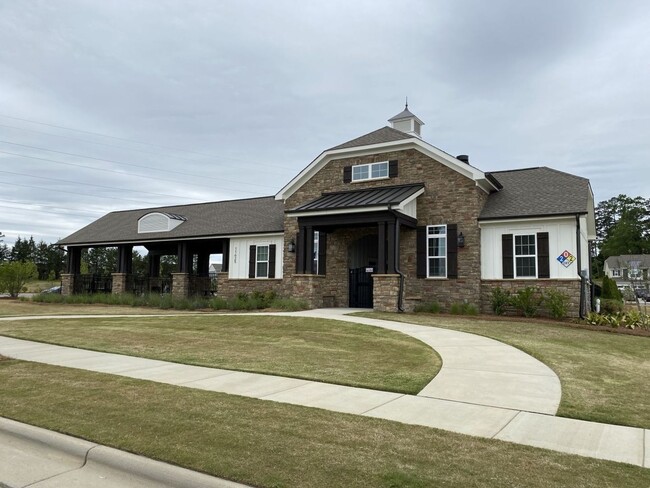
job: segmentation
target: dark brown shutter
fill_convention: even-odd
[[[350,183],[352,179],[352,167],[350,166],[345,166],[343,169],[343,182],[346,183]]]
[[[327,234],[320,232],[319,235],[318,263],[318,275],[326,275],[326,262],[327,240]]]
[[[457,249],[457,224],[447,224],[447,278],[458,278]]]
[[[268,269],[268,278],[275,278],[276,258],[276,245],[274,244],[269,245]]]
[[[398,176],[398,160],[390,160],[389,163],[389,176],[390,178],[394,178]]]
[[[426,233],[427,229],[426,226],[418,226],[416,230],[416,246],[417,268],[417,278],[427,278],[427,237]]]
[[[538,278],[550,278],[550,271],[549,248],[549,232],[544,232],[542,233],[537,233],[537,256],[538,274]]]
[[[256,276],[256,248],[255,244],[250,246],[249,255],[249,272],[248,277],[251,278],[255,278]]]
[[[513,234],[502,234],[502,261],[503,279],[514,279],[513,247]]]

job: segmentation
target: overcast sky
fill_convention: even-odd
[[[597,202],[622,193],[650,198],[650,1],[526,1],[515,0],[343,1],[62,1],[0,0],[0,228],[10,246],[19,235],[53,243],[112,210],[273,195],[323,150],[386,125],[387,119],[401,111],[407,95],[411,111],[424,121],[423,139],[452,154],[469,154],[472,164],[486,172],[543,165],[590,178]]]

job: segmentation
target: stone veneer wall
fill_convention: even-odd
[[[75,282],[77,275],[71,274],[65,273],[67,274],[61,274],[61,284],[62,282],[61,294],[65,296],[74,294],[74,288]]]
[[[282,295],[284,290],[282,279],[228,279],[228,272],[224,272],[217,275],[217,296],[225,298],[234,298],[240,293],[245,293],[275,291],[278,295]]]
[[[189,293],[190,283],[190,277],[189,273],[172,273],[172,288],[171,293],[173,298],[184,298],[188,297]]]
[[[129,280],[130,275],[126,273],[112,273],[112,294],[120,294],[125,293],[130,291],[128,286]]]
[[[514,294],[518,291],[527,287],[534,287],[540,289],[542,292],[547,289],[553,288],[569,296],[569,309],[568,316],[574,318],[579,316],[580,292],[581,280],[567,280],[545,279],[543,280],[483,280],[481,284],[481,313],[489,314],[493,314],[491,306],[491,296],[492,292],[495,288],[499,287]],[[516,311],[511,306],[506,311],[506,315],[517,315]],[[543,316],[549,316],[548,311],[541,307],[539,313]]]
[[[383,312],[393,312],[397,310],[397,306],[399,291],[400,274],[373,274],[373,310]]]
[[[454,303],[467,302],[479,308],[481,293],[480,264],[480,233],[477,218],[489,195],[475,185],[474,181],[413,149],[331,161],[285,201],[285,209],[291,209],[318,197],[324,192],[341,191],[414,183],[425,183],[425,193],[418,198],[417,218],[419,225],[456,224],[465,237],[465,248],[458,248],[458,279],[424,279],[416,277],[416,230],[402,227],[400,235],[400,269],[405,275],[405,306],[412,308],[416,303],[437,302],[447,309]],[[348,278],[347,245],[364,234],[377,233],[376,228],[342,228],[327,236],[327,274],[321,288],[324,297],[334,296],[335,306],[348,306]],[[362,164],[395,159],[399,160],[398,177],[357,183],[343,183],[343,168],[349,165]],[[285,215],[285,233],[284,266],[285,286],[288,292],[294,293],[295,253],[289,253],[287,247],[289,242],[296,237],[298,230],[297,218]]]
[[[327,293],[322,289],[325,282],[325,276],[320,275],[300,274],[294,274],[292,281],[292,291],[290,295],[292,298],[306,302],[311,308],[332,307],[336,307],[336,302],[334,296],[325,294]]]

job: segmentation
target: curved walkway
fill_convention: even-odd
[[[384,419],[439,428],[465,434],[498,439],[575,454],[650,467],[650,449],[643,449],[650,441],[648,430],[554,417],[561,395],[559,379],[547,366],[517,349],[494,340],[466,333],[398,322],[346,316],[350,309],[322,309],[309,311],[258,315],[277,315],[334,319],[380,327],[402,332],[422,341],[436,350],[443,358],[443,367],[435,378],[416,396],[337,385],[277,376],[201,367],[39,343],[0,336],[0,354],[20,359],[119,375],[171,384]],[[29,317],[5,317],[0,320],[25,320]],[[95,318],[107,316],[78,316],[74,318]],[[52,318],[43,316],[35,316],[28,319]],[[126,315],[110,315],[116,318]]]

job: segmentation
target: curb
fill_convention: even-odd
[[[105,446],[9,419],[0,417],[0,433],[15,437],[36,447],[50,449],[54,452],[78,459],[80,466],[72,471],[78,472],[111,471],[127,475],[133,478],[134,486],[142,486],[142,482],[163,488],[243,488],[247,486],[191,470]],[[47,478],[48,486],[58,477],[65,477],[71,470]],[[42,480],[29,484],[37,488]],[[4,486],[1,479],[0,486]]]

